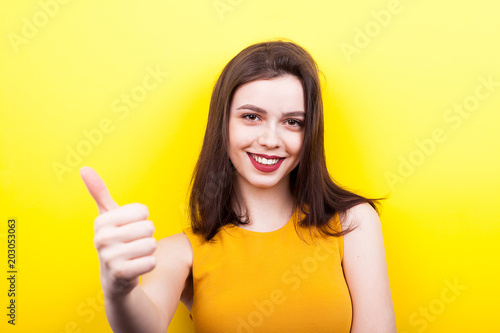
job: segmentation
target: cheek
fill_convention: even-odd
[[[303,139],[303,135],[301,132],[300,134],[294,135],[290,137],[287,144],[289,152],[294,154],[296,155],[300,155],[301,149],[302,151]]]
[[[229,150],[234,153],[235,153],[239,150],[246,147],[247,146],[249,141],[248,134],[248,133],[242,130],[239,126],[230,124],[229,129]]]
[[[250,145],[255,139],[255,134],[252,129],[245,126],[238,126],[238,124],[234,124],[229,126],[229,134],[230,146],[236,148],[244,148]]]
[[[235,126],[234,122],[230,121],[229,123],[228,130],[229,146],[230,150],[238,141],[238,133],[237,126]]]

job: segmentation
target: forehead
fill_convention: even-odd
[[[231,105],[231,112],[240,106],[246,104],[253,104],[270,111],[305,111],[304,100],[304,94],[301,82],[297,77],[291,75],[288,75],[267,80],[258,80],[247,83],[241,86],[235,91]]]

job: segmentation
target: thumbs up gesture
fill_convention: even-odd
[[[156,265],[156,260],[153,254],[156,248],[156,241],[152,236],[155,230],[153,222],[148,220],[149,212],[147,206],[137,203],[120,206],[112,199],[106,186],[97,173],[91,167],[81,167],[80,174],[89,192],[97,204],[99,214],[94,221],[94,245],[99,255],[101,283],[105,296],[111,298],[127,294],[137,286],[139,281],[139,276],[152,270]]]

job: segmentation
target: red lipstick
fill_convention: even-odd
[[[282,158],[282,157],[274,155],[257,154],[255,154],[254,152],[253,156],[254,155],[266,158],[267,159],[278,159]]]
[[[254,154],[254,155],[266,158],[267,159],[279,159],[279,160],[276,164],[272,165],[264,165],[259,163],[252,157],[250,153],[247,153],[248,156],[254,167],[258,170],[262,172],[272,172],[277,170],[280,166],[284,159],[278,156],[268,155],[258,154]]]

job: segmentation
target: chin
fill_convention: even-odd
[[[279,179],[264,179],[266,180],[258,179],[252,179],[248,180],[248,183],[253,186],[259,188],[265,189],[266,188],[271,188],[277,186],[283,179],[281,178]]]
[[[261,183],[257,184],[252,184],[254,187],[262,189],[266,189],[274,187],[277,184],[275,183],[270,184],[266,183],[264,184]]]

